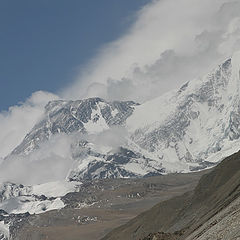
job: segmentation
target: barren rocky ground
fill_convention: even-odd
[[[47,212],[43,214],[29,216],[14,229],[14,240],[95,240],[100,239],[113,229],[127,222],[142,212],[150,208],[157,203],[191,190],[195,187],[199,179],[205,172],[198,172],[187,174],[172,174],[164,176],[160,176],[138,179],[110,179],[85,182],[82,186],[80,192],[67,194],[63,199],[67,206],[63,209]]]

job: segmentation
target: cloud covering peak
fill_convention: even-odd
[[[229,56],[236,50],[240,48],[240,33],[239,28],[240,10],[240,2],[228,0],[154,0],[141,9],[137,14],[137,20],[125,34],[125,35],[113,42],[103,47],[95,58],[87,65],[82,68],[78,77],[74,83],[62,92],[63,96],[67,98],[77,98],[99,96],[109,100],[124,100],[129,99],[141,102],[154,98],[173,88],[179,87],[183,83],[208,72],[212,68]]]
[[[34,125],[41,117],[44,111],[44,106],[50,101],[58,98],[57,96],[51,93],[39,91],[32,94],[26,101],[15,106],[9,108],[9,110],[0,113],[0,147],[1,145],[0,152],[0,158],[4,158],[7,155],[22,141],[25,136],[31,129]]]

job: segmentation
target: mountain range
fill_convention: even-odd
[[[34,159],[45,151],[51,151],[55,143],[67,138],[67,160],[71,159],[66,169],[67,175],[61,176],[61,181],[49,182],[39,185],[25,185],[9,182],[2,183],[0,190],[1,213],[0,230],[2,234],[1,239],[8,239],[14,222],[25,217],[20,214],[37,214],[55,209],[60,209],[67,206],[63,199],[66,194],[81,191],[81,185],[87,181],[103,179],[137,179],[164,175],[172,173],[189,173],[214,167],[225,158],[239,150],[240,132],[240,51],[201,78],[194,79],[186,83],[177,90],[173,90],[157,98],[140,104],[133,101],[107,101],[97,97],[74,101],[58,100],[49,102],[45,107],[45,112],[39,121],[25,137],[1,163],[11,165],[11,161],[25,158]],[[238,195],[238,181],[234,177],[238,169],[239,153],[222,163],[212,172],[201,179],[195,191],[160,204],[156,206],[148,212],[142,214],[128,224],[109,234],[105,239],[137,239],[145,237],[149,239],[161,239],[169,234],[169,239],[188,237],[217,214],[236,199]],[[79,204],[83,206],[94,204],[92,200]],[[65,145],[59,149],[64,152]],[[48,144],[52,147],[42,148]],[[197,217],[193,214],[196,209]]]
[[[139,177],[174,172],[189,172],[213,166],[227,156],[238,150],[235,146],[239,140],[240,132],[239,118],[240,114],[239,72],[240,68],[240,54],[236,53],[233,57],[227,60],[205,76],[186,83],[180,89],[172,91],[160,97],[139,105],[131,101],[122,102],[120,101],[108,102],[100,98],[93,98],[75,101],[67,101],[61,100],[49,102],[45,108],[45,113],[42,118],[25,137],[21,144],[13,150],[9,156],[30,155],[46,141],[59,134],[64,134],[70,136],[76,135],[71,141],[71,157],[75,163],[68,178],[75,180],[101,178]],[[115,139],[122,139],[114,145]],[[9,155],[4,161],[8,161]],[[105,141],[104,136],[109,140]]]

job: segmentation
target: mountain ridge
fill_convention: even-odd
[[[27,135],[21,144],[15,148],[10,156],[28,155],[34,152],[44,141],[48,141],[51,137],[63,133],[67,135],[76,134],[82,134],[71,142],[71,154],[76,167],[69,172],[75,172],[75,179],[94,178],[139,177],[151,174],[164,174],[172,172],[188,172],[213,167],[225,157],[237,151],[237,144],[240,140],[240,98],[239,87],[240,77],[239,73],[240,67],[240,53],[236,53],[233,57],[225,61],[204,77],[185,83],[180,89],[169,92],[164,95],[140,105],[131,101],[120,101],[108,102],[100,98],[92,98],[74,101],[57,100],[49,103],[46,107],[46,111],[44,116]],[[108,131],[114,133],[107,136],[108,142],[103,146],[104,139],[100,139],[97,143],[87,138],[82,139],[82,135],[93,135],[97,136]],[[122,135],[122,140],[114,148],[110,144]],[[126,149],[125,153],[132,152],[133,158],[129,155],[123,156],[120,149]],[[113,128],[120,128],[116,132]]]

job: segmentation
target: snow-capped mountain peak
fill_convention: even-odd
[[[238,140],[240,135],[239,116],[240,111],[239,106],[240,99],[239,88],[240,80],[239,76],[240,62],[240,54],[236,53],[232,58],[227,60],[211,72],[202,78],[196,79],[185,84],[178,90],[172,91],[156,99],[136,107],[135,112],[127,119],[127,125],[131,134],[131,139],[142,148],[152,153],[153,158],[157,158],[165,164],[162,165],[171,170],[169,163],[189,163],[189,167],[193,163],[201,164],[207,161],[212,161],[213,155],[217,162],[224,156],[237,150],[239,148],[233,147],[236,143],[232,140]]]
[[[58,100],[49,102],[45,107],[46,111],[41,121],[34,126],[30,133],[26,136],[21,144],[13,150],[12,154],[28,154],[39,147],[39,144],[50,139],[52,135],[60,133],[70,134],[75,132],[86,133],[97,133],[110,128],[111,126],[124,124],[126,119],[132,114],[134,108],[137,104],[131,101],[121,102],[117,101],[111,102],[107,102],[100,98],[90,98],[88,99],[73,101]]]

